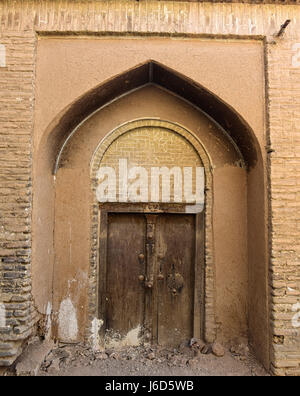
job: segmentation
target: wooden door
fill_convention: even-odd
[[[160,214],[126,213],[108,213],[105,221],[107,222],[106,247],[102,244],[105,251],[106,261],[105,279],[100,289],[100,301],[104,302],[102,306],[102,314],[105,318],[105,327],[107,331],[125,336],[132,330],[140,327],[143,331],[141,335],[145,341],[150,341],[161,345],[178,346],[182,341],[199,335],[200,323],[195,323],[195,319],[200,322],[200,315],[199,311],[201,294],[197,291],[199,287],[195,287],[196,283],[201,284],[200,273],[195,266],[197,260],[196,215],[166,213]]]
[[[146,269],[146,260],[142,259],[145,254],[145,243],[146,219],[144,215],[134,214],[109,214],[108,219],[107,257],[106,284],[106,329],[121,336],[125,336],[130,331],[143,325],[145,313],[145,288],[142,282],[139,281],[139,276],[145,273]]]
[[[195,267],[195,219],[193,215],[186,215],[166,214],[159,217],[157,233],[157,290],[158,296],[157,300],[158,304],[157,310],[158,320],[157,340],[159,345],[179,345],[182,341],[193,337],[193,330]]]

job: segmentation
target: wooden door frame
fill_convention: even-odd
[[[195,210],[196,206],[185,204],[175,204],[155,203],[151,204],[117,203],[104,203],[99,205],[99,213],[100,217],[99,224],[99,249],[98,288],[98,316],[103,322],[99,335],[104,339],[106,327],[105,319],[106,317],[106,289],[107,267],[107,256],[108,250],[107,246],[108,236],[108,218],[109,214],[117,213],[136,214],[170,214],[195,215],[195,261],[194,266],[195,270],[194,291],[193,337],[199,338],[203,339],[205,330],[205,260],[205,210],[198,212]]]

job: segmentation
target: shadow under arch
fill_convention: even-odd
[[[133,68],[103,83],[86,93],[65,109],[53,121],[48,127],[45,135],[47,140],[46,144],[48,153],[51,151],[51,157],[56,161],[66,141],[75,129],[87,118],[102,107],[127,94],[146,85],[157,85],[167,90],[185,100],[205,113],[225,130],[229,136],[240,151],[248,168],[254,167],[258,159],[259,145],[251,128],[245,120],[229,105],[220,98],[201,85],[189,78],[153,60],[149,61]],[[55,162],[52,167],[54,173],[56,173],[57,164]]]

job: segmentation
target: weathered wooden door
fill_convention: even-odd
[[[157,344],[177,346],[182,341],[190,338],[195,335],[195,317],[199,320],[200,314],[195,315],[194,310],[199,308],[200,304],[194,300],[199,297],[195,291],[196,231],[196,216],[187,214],[176,214],[108,213],[107,218],[106,263],[106,278],[101,291],[101,300],[105,302],[102,311],[105,318],[105,327],[107,331],[125,336],[132,330],[140,328],[143,339]]]
[[[106,328],[123,336],[132,330],[143,324],[145,312],[145,289],[138,279],[141,274],[146,273],[145,260],[140,260],[141,255],[145,254],[145,244],[146,220],[145,216],[137,214],[133,215],[129,214],[112,214],[108,215],[107,266],[106,293]]]
[[[195,260],[195,219],[193,215],[186,215],[166,214],[159,217],[157,235],[157,286],[158,302],[157,309],[158,321],[157,340],[160,345],[178,345],[184,340],[191,338],[193,334],[194,284]]]

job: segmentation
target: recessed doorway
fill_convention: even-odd
[[[203,241],[203,214],[186,213],[182,204],[175,208],[155,211],[144,211],[143,207],[136,207],[126,212],[123,207],[116,210],[112,205],[110,210],[101,210],[100,273],[100,288],[99,293],[100,317],[104,319],[105,336],[122,339],[133,330],[138,330],[141,342],[147,342],[167,346],[177,346],[183,341],[196,336],[201,336],[201,323],[203,300],[202,291],[203,277],[202,273]]]

